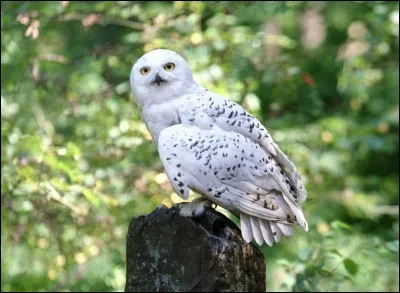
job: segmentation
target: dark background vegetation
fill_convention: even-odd
[[[17,2],[1,1],[1,204],[2,208],[1,257],[1,291],[77,291],[122,291],[125,283],[125,242],[128,225],[131,217],[150,212],[159,204],[171,205],[179,201],[168,182],[157,154],[131,96],[129,81],[131,66],[144,52],[161,47],[177,51],[188,60],[199,83],[241,104],[264,123],[276,141],[295,163],[304,178],[308,192],[304,210],[310,225],[308,234],[298,229],[293,237],[272,248],[262,247],[266,260],[268,290],[285,291],[349,290],[354,291],[399,291],[398,151],[399,111],[399,3],[385,1],[309,2],[305,1],[239,2],[218,1],[212,2],[70,1]]]

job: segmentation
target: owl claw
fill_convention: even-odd
[[[203,197],[198,199],[192,201],[192,202],[184,204],[183,206],[180,206],[180,210],[179,212],[180,216],[187,217],[197,217],[203,215],[206,207],[210,207],[212,203]]]

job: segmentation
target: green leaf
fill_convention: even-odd
[[[71,163],[69,164],[60,160],[56,157],[52,155],[47,155],[47,153],[44,157],[44,162],[51,168],[56,171],[60,171],[64,173],[69,177],[72,182],[79,182],[81,177],[79,171],[80,170],[75,169],[76,167],[75,165]]]
[[[336,220],[332,222],[331,221],[331,225],[333,229],[338,230],[346,230],[350,231],[352,230],[351,226],[341,221],[337,220]]]
[[[96,207],[98,207],[100,203],[100,201],[98,197],[89,189],[84,189],[83,192],[84,196],[87,198],[90,203]]]
[[[351,259],[350,258],[346,258],[343,262],[346,270],[349,274],[353,276],[356,275],[359,269],[359,265]]]
[[[340,257],[342,257],[342,254],[336,249],[331,249],[329,252],[336,255]]]

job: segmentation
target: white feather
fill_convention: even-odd
[[[275,222],[270,222],[271,229],[273,233],[275,241],[276,243],[280,242],[281,236],[284,235],[282,231],[279,228]]]
[[[259,223],[260,229],[262,233],[264,240],[269,246],[273,246],[273,245],[275,242],[272,231],[269,224],[269,221],[267,221],[259,219]]]
[[[240,216],[241,226],[241,230],[243,238],[247,243],[250,243],[253,239],[252,229],[251,227],[250,218],[248,215],[242,214]]]
[[[258,245],[262,245],[264,241],[263,238],[262,233],[259,226],[258,219],[254,217],[250,217],[251,226],[252,230],[252,233],[256,242]]]
[[[281,223],[277,223],[277,225],[282,232],[285,236],[291,236],[293,233],[294,232],[293,227],[290,226],[286,224]]]

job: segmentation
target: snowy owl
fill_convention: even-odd
[[[135,101],[140,110],[142,119],[147,126],[173,189],[182,199],[188,199],[190,189],[202,195],[201,200],[195,200],[180,211],[181,215],[200,215],[204,210],[204,206],[212,202],[240,216],[240,226],[243,238],[247,242],[254,240],[260,245],[266,244],[270,246],[280,241],[281,235],[292,236],[294,226],[299,225],[307,231],[308,225],[300,205],[306,198],[306,191],[301,178],[294,165],[273,141],[268,131],[261,123],[238,104],[208,90],[195,82],[189,64],[178,54],[170,50],[158,49],[144,54],[132,67],[130,82]]]

